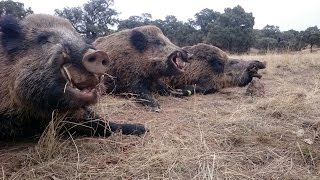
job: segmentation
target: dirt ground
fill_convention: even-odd
[[[225,89],[218,93],[210,95],[197,95],[185,98],[165,97],[157,97],[162,107],[162,111],[158,113],[153,112],[129,99],[108,96],[101,99],[100,103],[94,107],[100,114],[110,120],[126,122],[139,122],[145,124],[151,131],[142,137],[130,136],[125,136],[118,133],[106,138],[73,137],[58,139],[45,139],[38,142],[34,140],[19,142],[0,142],[0,179],[106,179],[227,179],[320,179],[320,93],[319,89],[320,81],[320,53],[294,53],[292,54],[276,54],[237,56],[243,59],[257,59],[267,62],[267,69],[261,71],[266,93],[264,97],[249,96],[245,95],[246,88],[233,88]]]

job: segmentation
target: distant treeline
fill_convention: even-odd
[[[78,32],[90,39],[94,39],[100,36],[107,35],[120,30],[145,25],[157,25],[171,41],[180,46],[192,45],[201,42],[212,44],[232,53],[243,53],[247,52],[252,48],[256,48],[261,52],[274,51],[278,52],[289,51],[298,51],[309,46],[311,51],[314,45],[320,45],[320,31],[317,26],[310,27],[303,31],[290,30],[288,31],[280,31],[279,27],[274,25],[267,25],[262,29],[253,29],[254,23],[254,17],[252,13],[248,13],[239,5],[232,8],[226,8],[223,13],[218,12],[207,8],[202,10],[194,15],[194,17],[189,19],[188,22],[179,21],[175,16],[171,15],[166,16],[164,20],[160,19],[153,20],[151,13],[145,13],[135,16],[131,16],[127,19],[118,19],[119,12],[113,9],[114,0],[90,0],[81,7],[64,8],[55,10],[55,14],[63,17],[69,20]],[[34,12],[30,8],[26,9],[23,3],[15,2],[11,0],[5,0],[0,2],[0,16],[7,15],[12,15],[21,18]]]

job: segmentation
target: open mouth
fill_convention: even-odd
[[[185,65],[186,67],[187,57],[184,56],[181,52],[177,51],[175,52],[171,55],[170,59],[177,69],[181,71],[184,71]]]
[[[258,61],[257,62],[250,65],[247,70],[252,77],[256,77],[260,79],[262,76],[262,75],[258,73],[259,68],[260,69],[264,69],[266,68],[266,64],[264,61],[263,63]]]
[[[249,73],[252,77],[256,77],[260,79],[262,76],[261,74],[258,74],[258,68],[256,67],[249,69]]]
[[[97,79],[88,81],[76,82],[75,80],[72,76],[70,70],[67,69],[72,65],[68,64],[64,64],[61,69],[61,72],[63,76],[66,81],[66,83],[64,87],[64,93],[68,91],[68,92],[72,94],[78,99],[88,103],[95,102],[97,98],[97,92],[96,88],[100,81],[99,81],[101,77],[97,77],[95,78]]]

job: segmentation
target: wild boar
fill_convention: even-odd
[[[189,59],[189,55],[183,50],[175,45],[164,35],[160,29],[155,26],[149,25],[121,31],[104,37],[98,38],[93,44],[98,49],[107,52],[110,58],[110,68],[105,72],[116,79],[105,81],[108,92],[112,92],[116,94],[123,93],[128,93],[135,94],[142,99],[142,103],[153,108],[155,111],[159,110],[160,106],[154,98],[152,94],[154,85],[155,86],[161,77],[166,77],[175,76],[183,73],[185,64]]]
[[[231,59],[220,49],[214,46],[202,43],[192,46],[182,48],[190,53],[193,54],[193,59],[190,64],[185,67],[185,72],[179,76],[166,78],[165,80],[166,86],[177,90],[177,95],[189,95],[193,94],[197,92],[205,94],[212,93],[216,92],[223,88],[230,87],[241,87],[245,86],[251,82],[253,77],[261,78],[261,75],[257,73],[259,69],[264,69],[267,63],[254,60],[255,61],[247,61],[236,59]]]
[[[98,94],[98,87],[101,77],[105,72],[110,61],[106,53],[95,49],[92,45],[85,42],[68,21],[62,18],[50,15],[40,14],[30,15],[20,21],[8,16],[4,17],[0,20],[0,107],[0,139],[7,139],[31,136],[37,133],[41,133],[52,119],[52,113],[67,114],[68,121],[70,121],[74,124],[69,124],[70,130],[85,135],[110,135],[111,132],[121,130],[125,134],[144,134],[146,130],[143,125],[137,124],[120,124],[106,121],[95,114],[95,113],[87,107],[97,102]],[[82,125],[74,126],[78,123]]]

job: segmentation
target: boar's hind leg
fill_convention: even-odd
[[[122,134],[129,135],[140,135],[144,134],[148,131],[147,130],[144,125],[140,124],[123,124],[112,122],[108,122],[103,119],[99,117],[93,112],[89,110],[86,110],[82,115],[83,119],[80,119],[80,125],[76,125],[72,124],[66,125],[67,127],[73,126],[68,130],[70,131],[80,135],[95,136],[110,136],[112,132],[117,132],[121,130]]]

